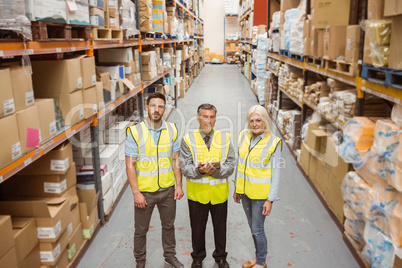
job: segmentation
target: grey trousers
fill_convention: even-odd
[[[176,202],[174,199],[174,194],[175,188],[172,186],[165,190],[151,193],[147,192],[142,192],[148,205],[143,209],[135,207],[134,216],[135,225],[134,238],[134,256],[137,262],[141,262],[146,261],[146,236],[148,231],[151,218],[155,205],[157,206],[160,216],[162,228],[162,245],[164,252],[163,256],[166,258],[171,257],[176,255],[176,250],[175,231],[174,224],[176,212]]]

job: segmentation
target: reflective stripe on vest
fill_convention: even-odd
[[[222,165],[224,164],[227,158],[230,144],[230,135],[216,130],[214,132],[211,142],[210,151],[206,146],[201,134],[198,129],[189,133],[183,138],[190,149],[194,164],[198,167],[198,163],[213,162],[218,162]],[[225,202],[227,200],[229,192],[228,182],[227,178],[219,179],[208,176],[204,176],[200,179],[187,179],[187,195],[188,199],[205,204],[211,202],[211,204],[217,204]]]
[[[165,123],[167,130],[162,128],[157,144],[154,140],[145,123],[143,122],[131,127],[127,130],[127,134],[131,133],[138,146],[139,153],[137,159],[136,165],[137,179],[138,186],[141,192],[154,192],[161,188],[166,188],[174,185],[175,180],[172,165],[172,156],[173,144],[177,137],[177,130],[174,124],[166,122]]]
[[[247,130],[243,130],[239,137],[239,157],[238,161],[237,174],[236,193],[245,194],[251,199],[266,199],[269,193],[270,189],[272,171],[270,157],[275,150],[278,143],[281,143],[281,139],[271,134],[263,139],[259,140],[255,146],[250,149],[252,136]]]

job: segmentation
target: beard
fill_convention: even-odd
[[[154,115],[155,115],[155,114],[156,113],[152,114],[149,114],[148,117],[149,118],[151,122],[158,123],[162,121],[162,114],[160,114],[156,115],[156,119]]]

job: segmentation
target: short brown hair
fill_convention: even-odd
[[[201,110],[214,110],[216,115],[217,111],[216,107],[214,105],[207,103],[203,103],[205,104],[201,104],[197,109],[197,115],[200,116]]]
[[[155,92],[150,94],[149,94],[147,98],[147,105],[149,105],[151,99],[158,98],[162,99],[166,105],[166,100],[165,95],[159,92]]]

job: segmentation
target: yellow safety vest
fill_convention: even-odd
[[[141,122],[142,123],[127,128],[127,135],[131,134],[138,146],[139,154],[136,163],[137,181],[140,192],[154,192],[162,188],[167,188],[174,185],[175,181],[175,178],[172,166],[172,158],[173,142],[177,139],[178,133],[176,126],[172,123],[165,122],[167,129],[162,129],[159,137],[158,144],[156,144],[145,123]]]
[[[271,134],[265,136],[265,138],[261,140],[250,150],[250,146],[252,135],[248,130],[242,130],[239,136],[239,155],[237,171],[236,193],[245,194],[251,199],[267,199],[268,195],[270,191],[272,171],[270,160],[271,156],[279,143],[282,147],[282,140],[279,138]]]
[[[199,130],[196,130],[185,135],[183,139],[190,149],[194,163],[197,167],[199,162],[203,163],[208,162],[220,162],[221,166],[226,161],[228,154],[230,142],[230,134],[221,133],[220,131],[215,130],[211,141],[210,151],[206,145]],[[211,202],[212,205],[222,203],[226,201],[228,197],[229,191],[228,178],[219,179],[206,175],[199,179],[191,179],[187,178],[187,195],[188,199],[204,204]]]

